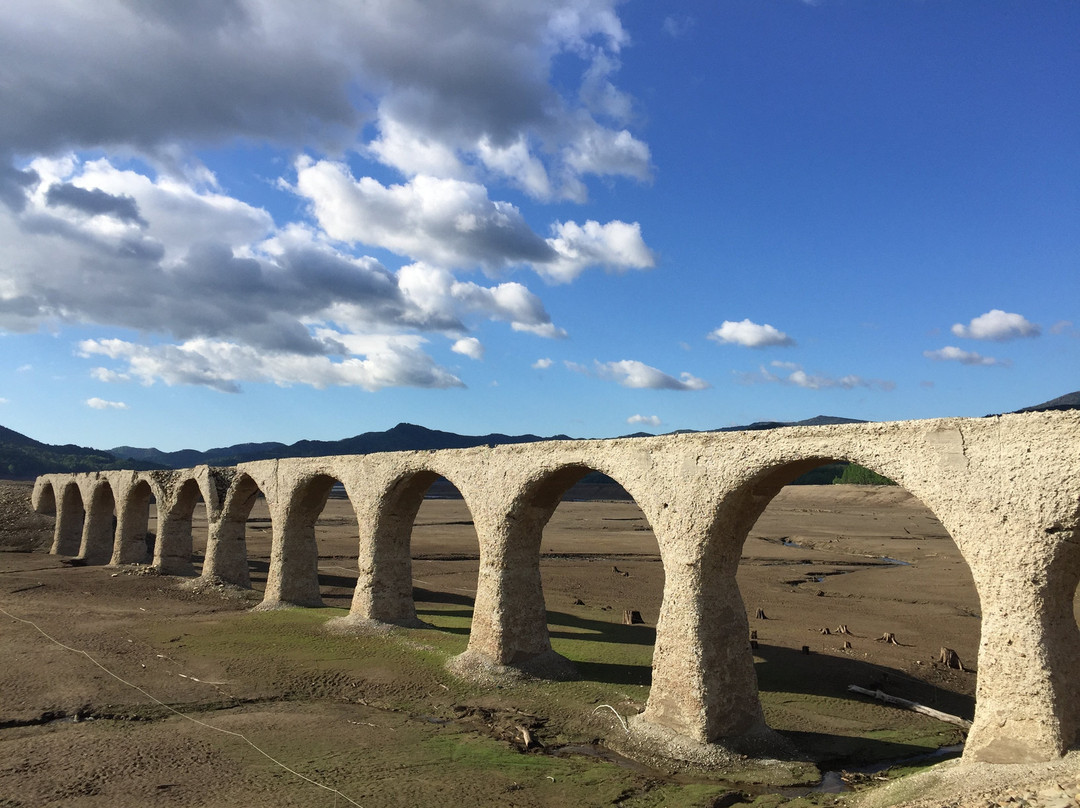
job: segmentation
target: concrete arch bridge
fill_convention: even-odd
[[[468,650],[450,664],[462,673],[505,666],[540,675],[557,675],[567,663],[551,650],[539,566],[542,530],[568,488],[590,470],[615,478],[635,499],[655,532],[665,573],[663,601],[656,629],[651,691],[646,708],[633,725],[641,737],[740,748],[767,748],[770,736],[759,701],[743,602],[735,578],[744,539],[765,507],[784,485],[810,469],[834,460],[849,460],[889,476],[919,498],[943,523],[971,569],[982,611],[976,710],[964,755],[968,759],[1002,762],[1046,761],[1080,745],[1080,632],[1072,610],[1080,575],[1080,411],[958,419],[785,428],[761,432],[702,433],[628,439],[564,441],[467,449],[277,460],[172,471],[46,475],[37,480],[32,499],[37,512],[56,514],[54,553],[81,556],[93,564],[145,562],[147,515],[151,496],[158,506],[158,528],[153,563],[165,574],[192,574],[191,514],[200,497],[205,502],[210,530],[202,574],[248,586],[245,523],[258,494],[264,495],[273,522],[271,559],[263,605],[320,605],[314,525],[335,482],[342,482],[359,521],[359,574],[349,619],[407,625],[415,623],[409,546],[413,521],[429,484],[443,476],[457,487],[473,517],[480,550],[480,570]]]

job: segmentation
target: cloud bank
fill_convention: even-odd
[[[761,365],[756,373],[736,372],[736,378],[744,384],[775,383],[794,386],[810,390],[841,389],[848,390],[861,388],[888,392],[894,390],[896,386],[894,382],[887,380],[868,378],[853,374],[836,377],[820,374],[809,374],[797,363],[774,361],[769,366],[773,371]]]
[[[299,6],[256,0],[195,3],[17,1],[0,6],[0,71],[7,89],[0,124],[0,329],[17,333],[87,324],[115,330],[114,336],[82,343],[81,354],[109,363],[92,371],[99,380],[198,385],[235,392],[241,383],[441,387],[461,385],[462,380],[430,358],[430,343],[445,340],[451,351],[479,360],[484,348],[470,332],[485,319],[542,339],[566,337],[525,279],[506,276],[523,270],[546,283],[569,284],[594,267],[615,273],[649,269],[656,263],[637,222],[560,219],[530,223],[513,195],[525,198],[533,217],[545,202],[584,202],[594,178],[651,181],[650,147],[633,134],[635,101],[617,87],[620,54],[630,43],[612,0],[551,0],[527,4],[458,0],[431,5],[405,0]],[[280,176],[267,178],[266,193],[286,198],[276,214],[232,194],[199,159],[200,150],[265,146],[283,156]]]

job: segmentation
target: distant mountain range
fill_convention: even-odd
[[[401,423],[390,429],[379,432],[369,432],[336,441],[303,440],[290,445],[275,442],[239,444],[205,451],[187,450],[171,452],[122,446],[110,449],[109,453],[117,457],[149,462],[168,468],[186,468],[201,464],[218,465],[230,465],[257,460],[291,457],[312,457],[398,451],[458,448],[470,448],[474,446],[528,443],[549,440],[570,440],[569,436],[540,437],[532,434],[513,436],[497,433],[480,436],[467,436],[435,430],[407,423]]]
[[[1067,410],[1080,409],[1080,391],[1076,391],[1059,397],[1035,406],[1025,408],[1015,411],[1019,413],[1041,411],[1062,411]]]
[[[304,440],[290,445],[276,442],[247,443],[201,451],[190,449],[164,453],[158,449],[121,446],[106,451],[86,447],[44,444],[12,430],[0,426],[0,479],[31,479],[44,473],[126,469],[142,470],[191,467],[203,464],[223,466],[257,460],[292,457],[309,457],[411,450],[428,450],[528,443],[550,440],[571,440],[565,435],[543,437],[530,434],[514,436],[496,433],[479,436],[467,436],[401,423],[389,430],[365,433],[337,441]],[[866,422],[856,419],[821,415],[801,421],[791,422],[765,421],[713,430],[721,432],[763,430],[789,426],[812,426]],[[1080,391],[1077,391],[1016,412],[1080,409]],[[623,437],[645,437],[652,433],[637,432]],[[678,430],[683,433],[695,430]]]

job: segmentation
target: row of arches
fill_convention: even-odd
[[[883,437],[881,428],[783,430],[788,442],[754,435],[692,436],[258,462],[234,468],[44,477],[35,489],[35,508],[57,513],[54,553],[77,551],[89,561],[145,562],[149,504],[155,502],[157,520],[152,562],[165,573],[192,574],[192,514],[201,499],[207,510],[207,539],[201,574],[250,587],[246,526],[256,502],[265,503],[271,531],[263,607],[321,605],[316,522],[335,486],[344,491],[357,517],[358,562],[350,612],[353,620],[417,625],[409,538],[426,492],[436,480],[446,479],[459,491],[476,530],[479,564],[468,650],[452,664],[465,675],[483,666],[509,666],[542,676],[564,675],[569,664],[552,651],[540,570],[542,532],[569,488],[592,470],[611,476],[635,499],[655,536],[666,579],[656,632],[650,699],[638,723],[639,731],[688,737],[702,743],[768,745],[770,735],[757,695],[745,608],[735,578],[743,543],[761,512],[782,487],[804,471],[835,460],[853,460],[900,481],[933,510],[949,530],[970,567],[984,607],[976,719],[965,754],[979,759],[1017,761],[1058,755],[1076,743],[1080,716],[1074,673],[1080,660],[1080,632],[1071,613],[1080,573],[1075,472],[1054,484],[1073,485],[1072,493],[1049,497],[1037,474],[1020,485],[1009,467],[997,478],[985,460],[1010,448],[999,432],[926,422]],[[1018,462],[1031,453],[1032,441],[1015,441]],[[1014,697],[1021,688],[1029,705],[1019,710]],[[1041,491],[1035,502],[1016,496]]]

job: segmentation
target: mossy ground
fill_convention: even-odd
[[[553,649],[577,664],[583,679],[567,682],[527,680],[507,686],[481,686],[460,680],[445,670],[446,661],[465,650],[471,613],[465,608],[420,603],[421,616],[432,628],[343,635],[325,630],[327,621],[347,613],[337,608],[228,613],[186,623],[179,634],[171,625],[157,625],[145,639],[169,647],[173,656],[217,660],[236,695],[235,710],[287,702],[310,704],[379,738],[366,740],[354,768],[333,763],[344,753],[340,737],[303,734],[272,742],[269,749],[308,771],[334,775],[337,789],[374,798],[388,771],[408,771],[415,781],[409,793],[418,798],[425,792],[422,782],[437,782],[448,794],[464,783],[485,782],[484,792],[505,794],[509,804],[558,805],[708,806],[734,790],[757,806],[833,804],[835,797],[788,786],[771,795],[767,772],[678,772],[634,764],[602,749],[622,728],[614,712],[626,717],[640,711],[647,700],[653,629],[604,621],[588,611],[550,613]],[[831,765],[864,765],[920,754],[956,740],[957,732],[931,719],[844,697],[769,688],[791,682],[791,677],[763,678],[761,697],[770,725]],[[525,727],[545,747],[524,751],[521,728]]]

